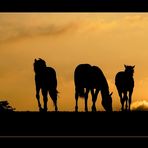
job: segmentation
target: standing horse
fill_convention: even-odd
[[[39,58],[37,61],[35,58],[34,65],[35,76],[36,92],[36,97],[38,102],[38,106],[40,111],[45,111],[46,113],[47,109],[47,105],[48,97],[47,98],[48,92],[53,102],[55,107],[55,111],[59,110],[58,109],[57,104],[57,92],[58,94],[57,87],[57,81],[56,74],[55,70],[51,67],[46,67],[46,65],[45,61]],[[44,106],[42,110],[42,107],[40,101],[40,94],[39,96],[40,91],[41,90],[43,97]]]
[[[134,68],[136,66],[130,66],[124,65],[125,69],[125,71],[118,72],[115,77],[115,84],[118,91],[119,97],[120,97],[120,101],[122,106],[122,111],[125,110],[129,110],[130,112],[130,107],[132,99],[132,95],[134,86],[134,78],[133,80]],[[129,92],[129,94],[127,97],[127,93]],[[123,104],[126,102],[126,105]]]
[[[81,64],[77,66],[74,72],[75,91],[75,98],[76,102],[75,109],[76,113],[78,110],[78,97],[84,97],[85,99],[85,110],[87,113],[88,109],[87,102],[88,98],[88,94],[90,90],[91,92],[93,105],[92,103],[92,111],[96,111],[96,107],[95,105],[99,91],[101,91],[102,99],[102,104],[105,110],[108,111],[112,111],[112,97],[111,99],[112,92],[110,95],[109,90],[109,89],[107,81],[101,69],[96,66],[92,66],[88,64]]]

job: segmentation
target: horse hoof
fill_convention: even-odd
[[[39,111],[42,112],[43,112],[43,108],[40,108]]]
[[[92,107],[92,112],[96,112],[96,108],[94,107]]]
[[[75,107],[75,112],[78,112],[78,107]]]
[[[44,108],[40,109],[40,112],[47,112],[47,109],[42,109]]]

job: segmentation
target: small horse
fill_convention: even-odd
[[[130,107],[132,99],[132,95],[134,86],[134,78],[133,80],[134,68],[136,66],[130,66],[124,65],[125,69],[125,71],[118,72],[115,77],[115,84],[118,91],[119,97],[120,97],[120,101],[122,106],[122,111],[127,110],[131,111],[130,110]],[[127,97],[127,93],[129,92],[129,94]],[[123,104],[126,102],[126,105]]]
[[[55,70],[51,67],[46,67],[46,63],[43,59],[39,58],[38,61],[36,58],[35,60],[33,66],[34,64],[35,78],[36,92],[36,96],[38,103],[39,111],[43,111],[47,112],[47,106],[48,96],[47,98],[48,92],[53,102],[55,107],[55,111],[59,110],[58,109],[57,104],[57,92],[58,94],[57,87],[57,81],[56,74]],[[40,101],[40,94],[39,96],[40,91],[41,90],[43,97],[44,107],[42,108]]]
[[[103,73],[100,68],[96,66],[92,66],[89,64],[81,64],[77,66],[74,72],[74,76],[75,90],[75,98],[76,102],[75,109],[76,113],[78,110],[78,97],[84,97],[85,99],[85,110],[87,113],[88,109],[87,103],[89,90],[90,91],[91,91],[93,105],[92,103],[92,111],[96,112],[96,107],[95,105],[99,91],[101,91],[102,99],[102,104],[105,110],[108,111],[112,111],[112,97],[111,99],[112,92],[110,95],[109,90],[109,89],[107,81]]]

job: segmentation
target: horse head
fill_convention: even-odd
[[[130,66],[124,65],[125,69],[125,71],[128,75],[133,76],[134,72],[134,70],[135,64],[134,66]]]
[[[36,58],[34,61],[34,69],[35,73],[39,73],[45,69],[46,67],[46,63],[43,59],[39,58],[38,61]]]
[[[103,96],[102,100],[102,104],[105,110],[108,111],[112,111],[112,96],[113,92],[107,95]]]

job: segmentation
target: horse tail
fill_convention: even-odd
[[[56,88],[55,93],[57,96],[58,97],[59,92]]]
[[[56,89],[50,89],[49,92],[50,96],[53,101],[56,101],[58,98],[59,91]]]

